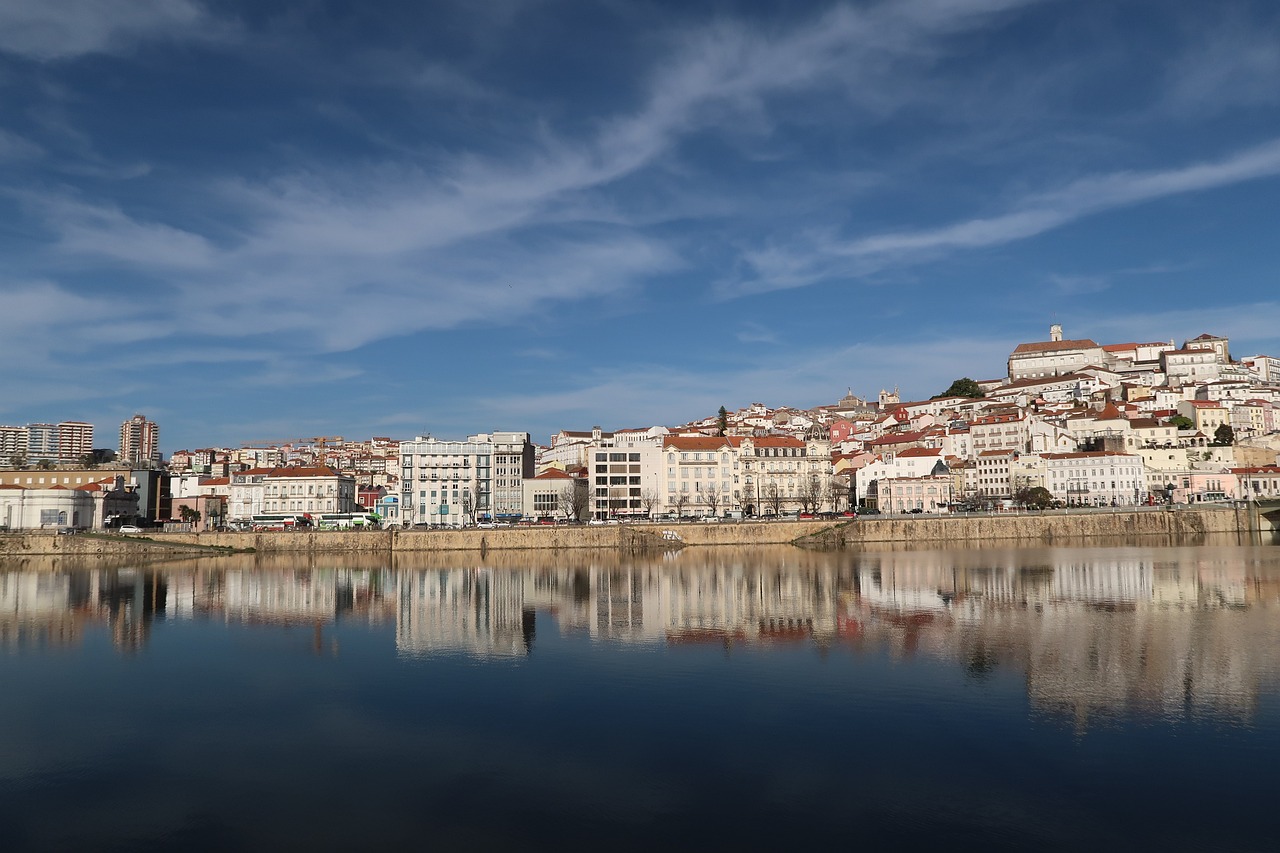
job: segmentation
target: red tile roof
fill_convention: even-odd
[[[1088,339],[1069,340],[1027,343],[1020,344],[1014,349],[1014,354],[1029,354],[1088,348],[1095,348],[1099,346],[1095,341]]]

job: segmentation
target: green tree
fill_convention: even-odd
[[[179,507],[179,516],[182,521],[193,525],[198,524],[202,516],[201,512],[189,506],[184,505]]]
[[[1194,428],[1194,422],[1185,416],[1181,415],[1175,415],[1169,419],[1168,423],[1173,426],[1179,429],[1190,429]]]
[[[1234,430],[1229,424],[1223,423],[1215,431],[1212,444],[1216,446],[1230,446],[1234,444]]]
[[[723,405],[719,408],[718,415],[718,435],[723,436],[726,434],[728,425],[727,418],[727,409]]]
[[[980,398],[985,397],[985,393],[981,389],[976,381],[968,377],[964,377],[956,380],[944,391],[940,394],[936,395],[931,399],[956,396],[971,398]]]
[[[1015,499],[1028,509],[1044,510],[1053,504],[1053,498],[1051,493],[1047,488],[1040,486],[1020,489],[1015,495]]]

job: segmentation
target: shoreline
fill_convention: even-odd
[[[667,551],[690,547],[789,545],[823,551],[946,544],[1078,545],[1105,540],[1159,538],[1178,544],[1202,544],[1210,538],[1236,537],[1240,544],[1273,544],[1278,533],[1274,522],[1246,508],[1216,507],[1167,510],[1118,510],[1063,514],[1045,513],[895,517],[865,516],[856,520],[660,524],[656,523],[422,531],[337,531],[110,534],[94,532],[69,536],[35,532],[0,534],[0,560],[35,555],[144,557],[148,558],[205,557],[250,553],[385,554],[447,552],[606,550],[629,552]]]

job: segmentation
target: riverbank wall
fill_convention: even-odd
[[[817,533],[795,544],[824,549],[873,547],[909,542],[955,545],[969,547],[992,543],[1048,545],[1077,545],[1137,540],[1189,545],[1234,538],[1242,544],[1262,544],[1271,542],[1276,534],[1270,522],[1247,509],[1222,508],[1071,513],[1032,513],[1022,514],[860,519],[853,523]]]
[[[1137,538],[1186,545],[1233,537],[1242,543],[1271,543],[1277,534],[1273,522],[1260,515],[1230,508],[1180,508],[1175,511],[1158,510],[962,516],[867,517],[841,522],[815,521],[661,525],[654,524],[415,531],[283,531],[251,533],[156,533],[136,535],[18,533],[0,535],[0,559],[41,554],[87,557],[121,556],[137,559],[212,556],[231,553],[394,553],[592,549],[620,550],[632,552],[669,550],[693,546],[745,546],[790,544],[822,550],[941,545],[979,546],[984,544],[1077,545]]]

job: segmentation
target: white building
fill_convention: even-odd
[[[1104,364],[1104,354],[1101,346],[1090,339],[1062,340],[1062,326],[1055,324],[1050,329],[1050,341],[1019,344],[1008,359],[1008,377],[1012,380],[1057,376],[1075,372],[1086,366]]]
[[[402,523],[464,525],[487,519],[515,520],[523,515],[524,480],[533,476],[534,449],[527,432],[495,432],[472,435],[464,441],[439,440],[427,435],[400,443]]]
[[[1129,506],[1143,503],[1147,496],[1146,474],[1141,455],[1108,451],[1056,454],[1042,454],[1045,465],[1045,484],[1055,499],[1071,505],[1102,506]]]

